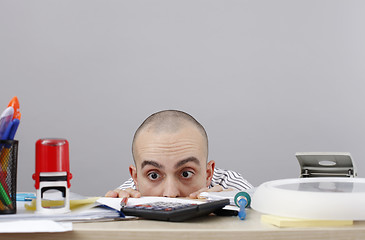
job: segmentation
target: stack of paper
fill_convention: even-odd
[[[202,201],[190,199],[178,198],[155,197],[142,197],[140,198],[129,198],[128,201],[127,205],[135,205],[148,203],[159,202],[170,202],[187,203],[191,203],[198,204],[205,203]],[[101,197],[103,198],[99,198],[96,202],[99,204],[107,206],[118,211],[120,211],[121,207],[120,203],[121,203],[122,198],[117,198]]]
[[[72,210],[70,213],[50,214],[42,214],[35,212],[35,199],[29,204],[27,204],[23,201],[17,201],[17,214],[10,214],[0,215],[0,233],[23,232],[55,232],[72,231],[72,222],[79,221],[106,221],[124,218],[124,216],[118,211],[109,208],[101,207],[100,204],[95,202],[99,198],[86,198],[77,194],[71,193],[70,199],[70,204]],[[50,199],[45,201],[45,204],[49,204],[49,207],[54,207],[54,204],[58,204],[57,200],[53,199],[51,195]]]

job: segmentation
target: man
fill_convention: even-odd
[[[208,139],[205,130],[201,124],[188,114],[177,110],[168,110],[154,113],[144,121],[135,133],[132,145],[132,150],[135,166],[130,164],[129,171],[132,178],[116,189],[106,193],[106,197],[129,197],[152,196],[175,197],[184,197],[197,198],[200,193],[204,191],[221,191],[227,188],[234,188],[240,190],[252,188],[250,184],[237,173],[216,168],[214,160],[208,161]]]

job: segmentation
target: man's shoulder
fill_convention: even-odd
[[[217,168],[215,168],[211,184],[211,186],[218,185],[219,185],[226,189],[229,188],[238,189],[236,190],[249,189],[254,187],[245,179],[238,173],[234,171]]]

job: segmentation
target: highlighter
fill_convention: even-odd
[[[13,107],[14,111],[13,115],[13,119],[17,119],[20,120],[21,118],[21,114],[19,108],[20,108],[19,101],[17,97],[18,96],[14,96],[10,101],[8,105],[8,107]]]

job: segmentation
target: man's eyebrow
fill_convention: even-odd
[[[200,161],[195,157],[190,157],[185,159],[184,159],[175,164],[175,168],[178,168],[185,164],[189,162],[193,162],[197,164],[198,165],[200,165]]]
[[[164,169],[164,166],[154,161],[150,160],[144,160],[141,165],[141,168],[142,170],[145,166],[150,165],[151,165],[157,168]]]

